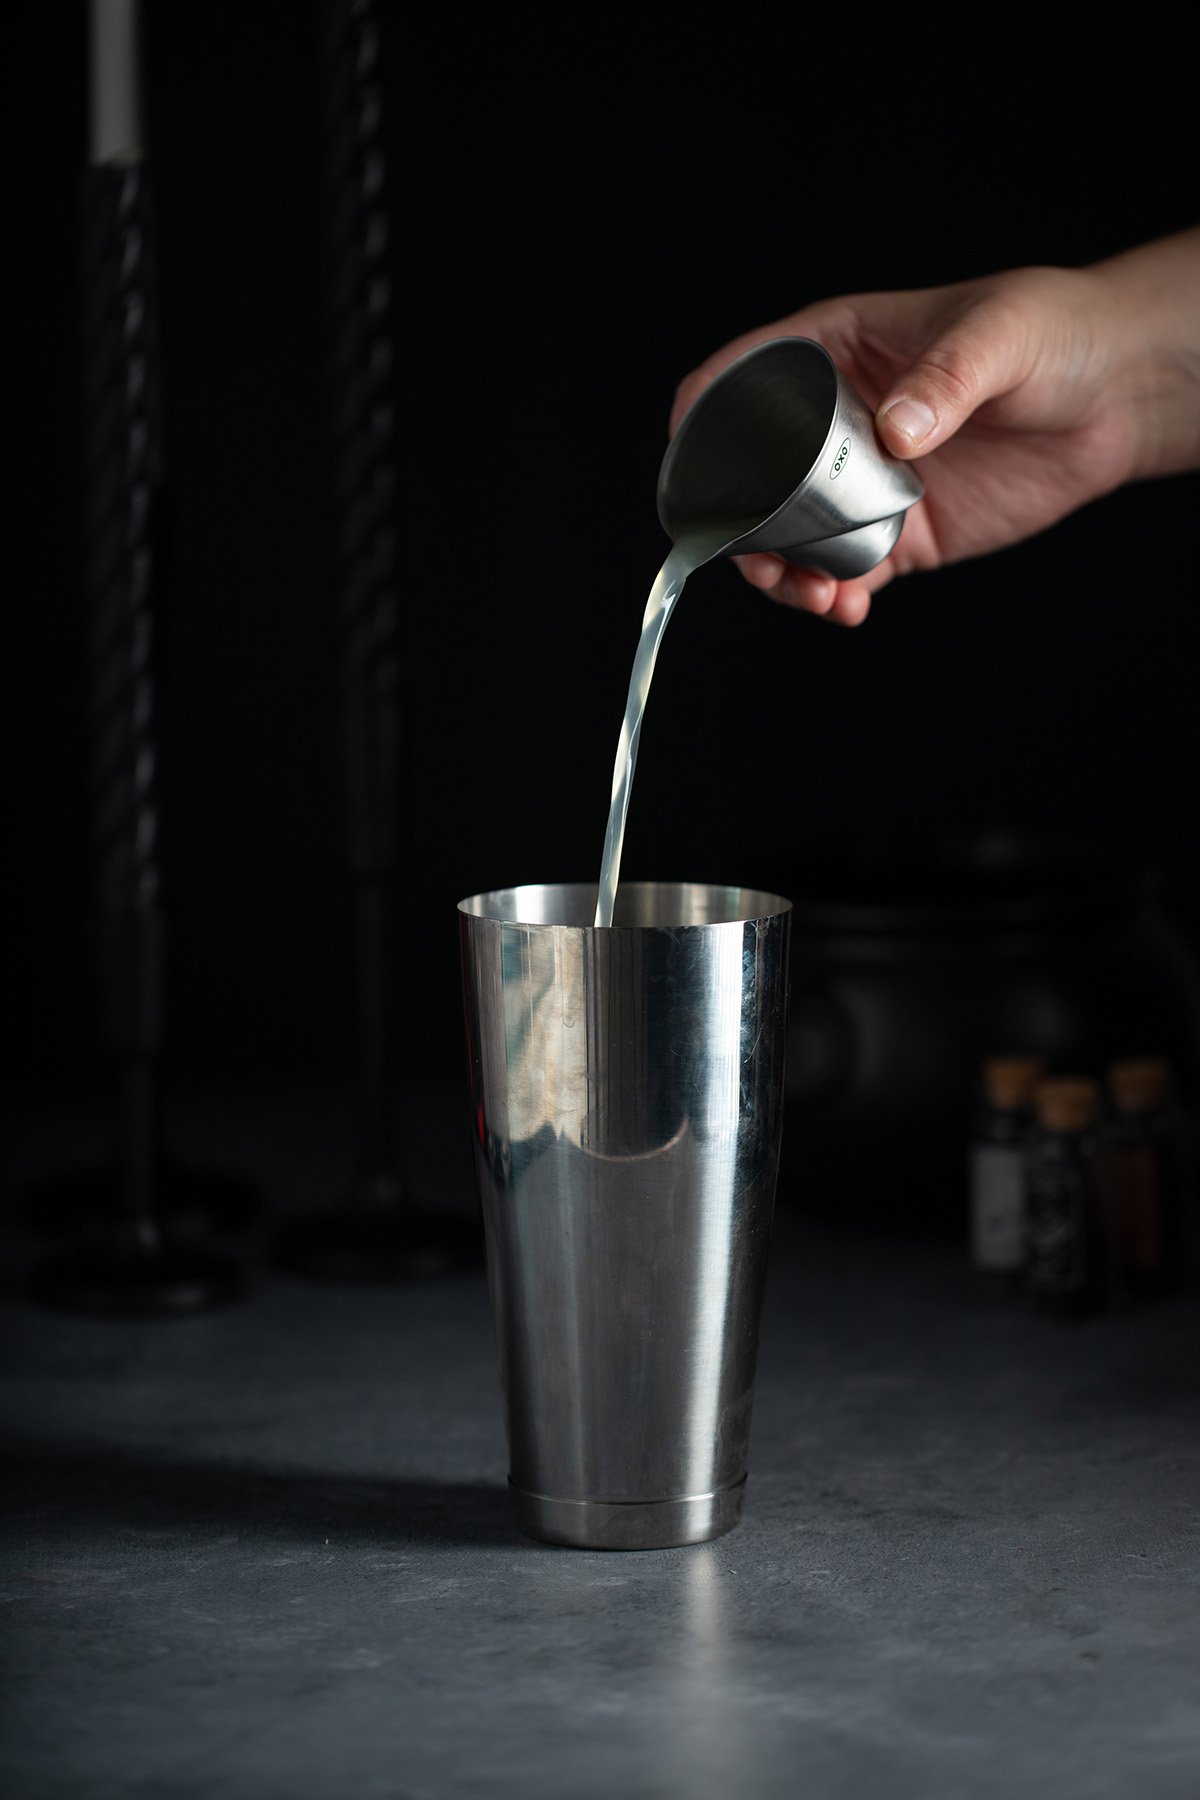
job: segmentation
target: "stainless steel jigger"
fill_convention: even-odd
[[[844,579],[864,574],[888,555],[900,536],[906,510],[924,495],[923,485],[912,466],[889,455],[876,435],[872,413],[817,341],[798,337],[770,340],[744,353],[722,370],[684,416],[664,455],[657,488],[660,523],[674,542],[691,530],[728,524],[730,536],[716,555],[769,550],[792,563]]]
[[[634,1550],[702,1542],[734,1526],[742,1506],[758,1335],[781,1132],[790,902],[753,890],[687,884],[621,883],[613,927],[594,928],[595,885],[533,886],[478,895],[459,904],[474,1148],[507,1423],[511,1489],[518,1525],[535,1538],[572,1546]]]

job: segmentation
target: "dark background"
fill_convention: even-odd
[[[402,422],[407,728],[402,976],[406,1071],[459,1074],[456,900],[492,885],[595,877],[626,681],[646,593],[665,550],[653,496],[676,381],[729,337],[827,294],[948,282],[1025,262],[1084,263],[1195,221],[1194,99],[1186,95],[1184,46],[1164,40],[1082,50],[1060,26],[1031,31],[998,14],[961,45],[914,15],[723,14],[702,34],[695,13],[657,22],[587,10],[529,18],[386,7],[385,98],[401,350],[394,388]],[[181,1081],[206,1085],[346,1074],[352,1046],[351,929],[334,724],[336,657],[326,407],[318,35],[306,6],[149,0],[149,140],[157,192],[170,545],[161,712],[165,902],[170,927],[168,1063]],[[1199,886],[1194,797],[1200,652],[1192,544],[1197,484],[1185,476],[1117,493],[1014,550],[893,585],[855,633],[774,606],[721,564],[695,577],[666,638],[647,721],[627,840],[625,875],[755,883],[804,858],[822,836],[1068,824],[1134,844],[1164,864],[1170,904],[1194,939]],[[18,1089],[87,1083],[96,1073],[88,983],[83,614],[79,527],[77,191],[86,145],[84,9],[58,4],[33,10],[12,50],[20,157],[9,280],[10,443],[20,475],[9,545],[3,690],[8,858],[6,1053]]]

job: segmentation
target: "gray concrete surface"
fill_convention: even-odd
[[[0,1787],[13,1800],[261,1800],[515,1800],[519,1796],[982,1800],[1029,1794],[1063,1800],[1195,1800],[1200,1793],[1200,1309],[1193,1299],[1070,1329],[972,1303],[957,1248],[857,1239],[780,1212],[764,1326],[746,1514],[740,1529],[708,1547],[635,1555],[551,1550],[519,1537],[508,1518],[502,1425],[483,1278],[474,1275],[400,1289],[323,1289],[270,1272],[261,1253],[275,1216],[336,1189],[346,1140],[340,1114],[286,1096],[272,1105],[194,1107],[181,1124],[192,1146],[258,1172],[269,1210],[241,1247],[254,1276],[248,1298],[222,1311],[181,1320],[115,1322],[44,1313],[22,1296],[23,1272],[44,1247],[8,1225],[3,1330],[5,1664]],[[470,1204],[456,1116],[420,1102],[412,1132],[420,1178],[442,1204]],[[91,1140],[27,1109],[13,1125],[8,1183]]]

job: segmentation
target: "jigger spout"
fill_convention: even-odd
[[[727,523],[729,536],[718,555],[770,551],[798,565],[844,579],[864,574],[889,554],[900,536],[907,510],[924,495],[923,484],[911,465],[891,456],[879,442],[871,411],[816,340],[794,337],[768,340],[732,361],[699,396],[676,430],[661,464],[657,498],[659,519],[672,541]]]

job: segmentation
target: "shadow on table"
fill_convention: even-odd
[[[222,1533],[280,1541],[389,1546],[400,1544],[531,1547],[514,1525],[503,1487],[413,1475],[382,1479],[338,1472],[257,1468],[195,1458],[159,1458],[101,1443],[62,1444],[17,1435],[0,1446],[10,1477],[0,1490],[0,1517],[38,1535],[84,1539],[114,1529],[205,1540]]]

